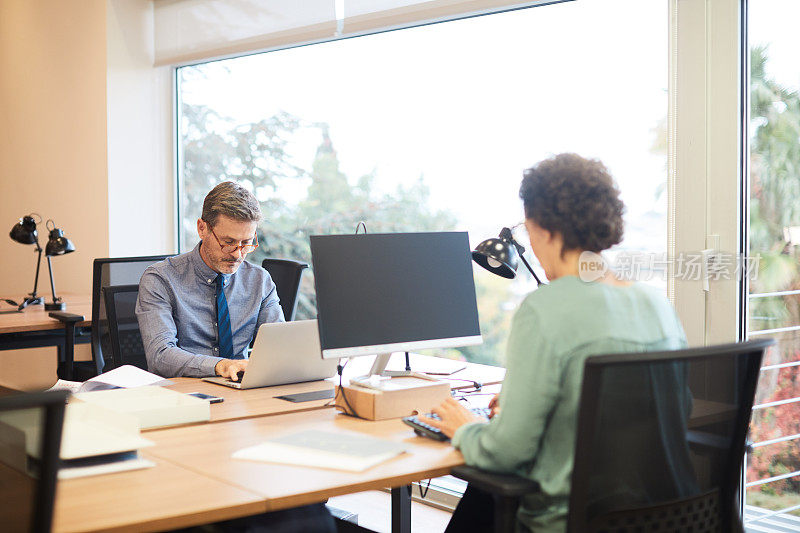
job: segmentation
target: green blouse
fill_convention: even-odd
[[[488,423],[475,423],[462,426],[455,434],[451,444],[461,451],[467,464],[494,471],[512,473],[530,478],[540,484],[541,492],[524,498],[518,514],[518,523],[533,531],[565,532],[575,440],[575,435],[584,361],[587,356],[601,354],[679,349],[686,346],[685,334],[674,310],[661,291],[639,283],[627,286],[614,286],[597,282],[586,283],[573,276],[565,276],[541,287],[526,297],[513,319],[507,353],[507,372],[500,398],[500,413]]]

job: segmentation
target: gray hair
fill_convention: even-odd
[[[216,224],[217,219],[220,214],[238,221],[251,222],[259,222],[263,219],[259,203],[252,193],[240,185],[231,181],[226,181],[215,186],[207,195],[204,200],[201,218],[212,227]]]

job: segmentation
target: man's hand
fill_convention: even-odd
[[[215,371],[216,375],[229,378],[233,381],[238,381],[238,372],[246,370],[249,361],[246,359],[221,359],[215,366]]]
[[[490,410],[489,417],[490,419],[497,415],[500,411],[499,400],[500,394],[498,393],[493,396],[488,405],[488,407]]]
[[[420,421],[436,428],[443,432],[447,437],[452,438],[457,430],[463,425],[476,422],[486,422],[486,419],[475,415],[474,413],[466,408],[458,401],[452,398],[448,398],[439,406],[431,410],[440,417],[440,420],[435,420],[421,415],[417,416]]]

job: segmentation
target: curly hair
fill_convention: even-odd
[[[605,165],[600,160],[586,159],[571,153],[563,153],[542,161],[524,172],[519,194],[524,206],[525,216],[547,231],[560,234],[564,243],[561,254],[568,250],[578,250],[599,252],[621,242],[624,228],[623,215],[625,208],[620,198],[620,192]]]

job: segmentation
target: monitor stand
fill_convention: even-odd
[[[407,370],[395,371],[387,371],[386,369],[392,353],[378,354],[368,374],[363,376],[355,377],[350,380],[351,384],[355,384],[364,387],[379,390],[383,390],[381,378],[404,377],[412,377],[434,381],[438,381],[437,378],[418,372],[411,371],[407,360]]]

